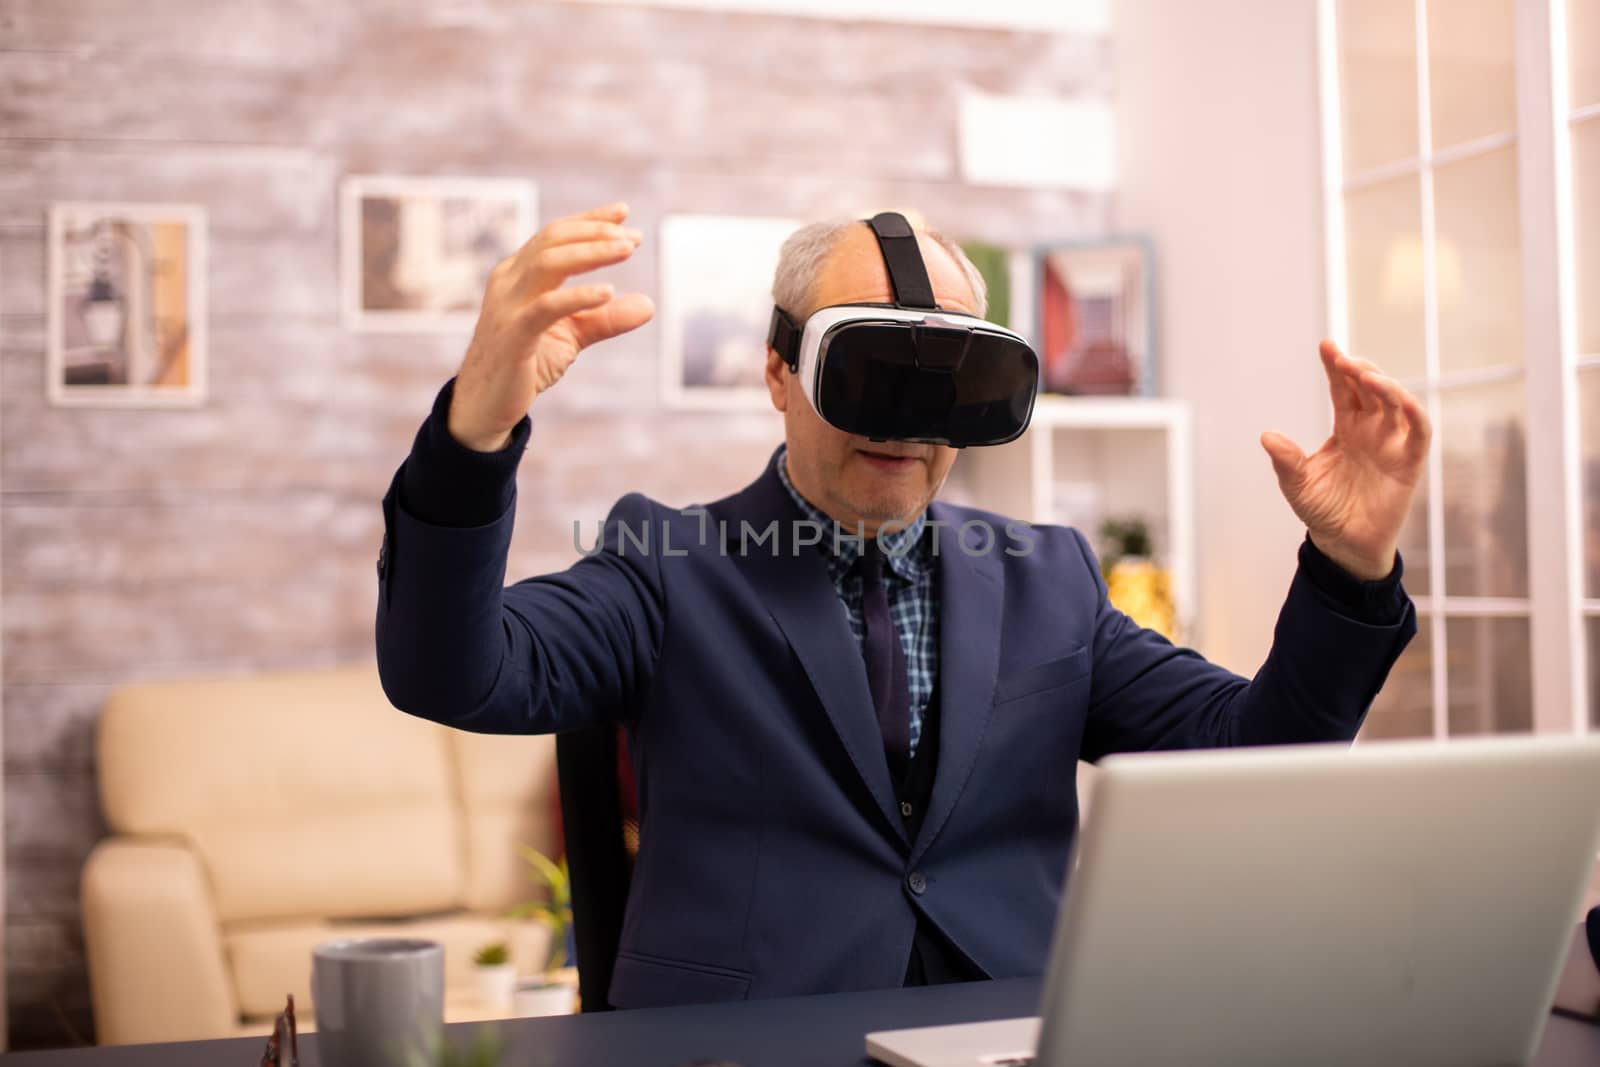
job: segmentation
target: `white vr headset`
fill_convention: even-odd
[[[940,308],[934,299],[914,231],[902,215],[886,212],[867,221],[879,241],[896,303],[835,305],[817,310],[801,327],[783,308],[774,308],[768,343],[799,377],[804,394],[821,418],[838,429],[875,440],[921,441],[962,447],[1001,444],[1019,437],[1030,421],[1039,385],[1039,359],[1022,335],[972,315]]]

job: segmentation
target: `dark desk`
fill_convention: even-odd
[[[1038,980],[1013,980],[940,987],[695,1006],[548,1019],[513,1020],[498,1024],[509,1044],[506,1067],[676,1067],[693,1061],[720,1058],[750,1067],[843,1067],[863,1064],[866,1031],[1031,1015],[1037,1008]],[[13,1054],[0,1058],[5,1067],[255,1067],[264,1041],[251,1039]],[[1533,1067],[1594,1067],[1600,1063],[1600,1027],[1552,1016]],[[314,1034],[301,1038],[301,1067],[318,1067]],[[473,1023],[448,1028],[458,1042],[471,1036]]]

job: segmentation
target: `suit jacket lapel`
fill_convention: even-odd
[[[905,843],[905,835],[867,681],[864,662],[820,553],[814,547],[793,547],[793,524],[803,518],[770,466],[756,483],[726,502],[731,556],[778,624],[802,666],[854,768],[867,787],[892,833]],[[738,520],[748,520],[759,534],[775,519],[778,527],[776,557],[769,542],[748,546],[742,556],[738,549]]]
[[[997,538],[989,552],[971,557],[961,550],[957,534],[959,525],[942,505],[931,506],[930,517],[945,521],[936,564],[941,620],[939,658],[939,751],[935,778],[928,809],[910,858],[912,864],[918,863],[945,823],[967,783],[992,716],[1004,602],[1004,579]]]

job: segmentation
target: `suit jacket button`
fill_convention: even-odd
[[[904,818],[910,818],[914,812],[913,805],[908,801],[902,801],[900,804],[900,812]]]
[[[913,893],[917,895],[922,895],[925,891],[927,887],[927,882],[923,873],[919,871],[914,871],[909,876],[907,880],[908,886]]]

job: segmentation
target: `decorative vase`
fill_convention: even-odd
[[[516,984],[512,1004],[514,1017],[537,1017],[572,1014],[576,1005],[576,989],[570,984],[558,982],[548,982],[541,979],[529,979]]]
[[[509,962],[502,964],[474,966],[480,999],[487,1005],[499,1008],[511,1008],[513,1004],[513,997],[517,984],[517,976],[515,964]]]

